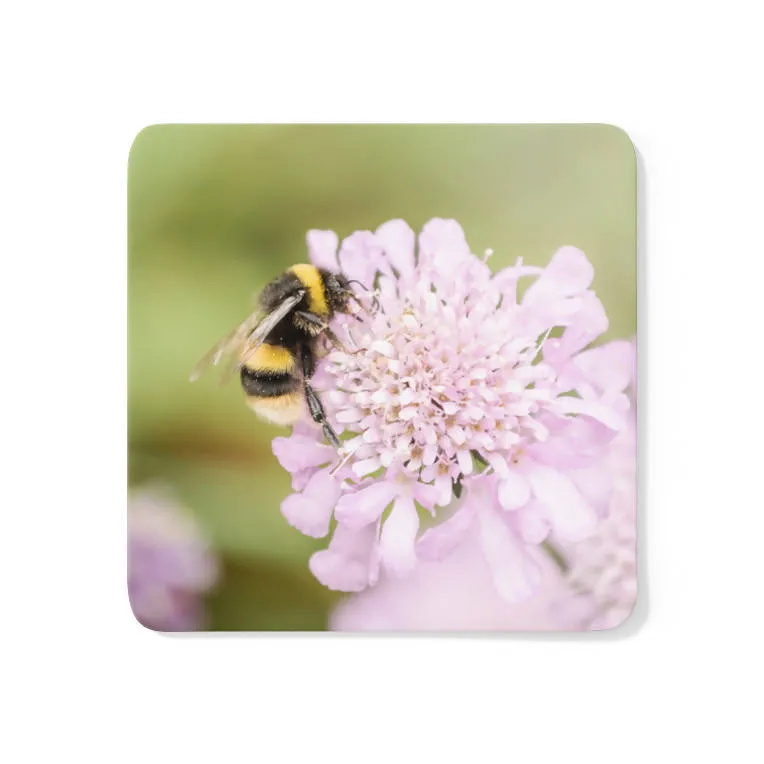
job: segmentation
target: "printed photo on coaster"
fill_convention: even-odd
[[[147,126],[134,140],[128,163],[128,422],[127,595],[136,620],[155,631],[581,632],[613,630],[628,620],[637,599],[636,159],[630,139],[621,128],[605,124],[515,125],[177,125]]]

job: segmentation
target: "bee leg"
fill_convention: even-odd
[[[327,322],[321,317],[313,313],[306,311],[295,311],[293,315],[293,320],[297,328],[313,337],[316,337],[327,330],[328,326]]]
[[[312,350],[309,343],[301,344],[300,353],[304,383],[304,391],[305,397],[312,419],[317,423],[321,425],[323,432],[326,438],[335,449],[339,450],[341,446],[339,439],[327,420],[324,408],[318,396],[311,386],[309,381],[312,376],[315,369],[315,361]]]
[[[321,317],[306,311],[295,311],[294,316],[296,326],[314,337],[323,334],[331,344],[341,351],[352,355],[355,351],[348,349],[329,327],[327,322]]]
[[[322,426],[323,433],[327,439],[335,449],[339,450],[341,446],[339,439],[334,431],[329,424],[326,418],[325,412],[319,398],[308,382],[305,382],[304,389],[306,400],[313,420]]]

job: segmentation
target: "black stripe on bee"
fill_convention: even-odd
[[[300,380],[293,375],[285,373],[254,371],[244,366],[241,370],[241,385],[247,395],[266,398],[277,397],[295,392],[300,389]]]

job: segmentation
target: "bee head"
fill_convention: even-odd
[[[354,296],[348,281],[343,274],[328,272],[322,273],[326,299],[332,313],[347,313],[349,302]]]
[[[353,301],[363,310],[367,310],[361,302],[358,296],[351,287],[351,284],[356,284],[367,293],[371,291],[359,281],[355,280],[348,280],[343,274],[324,271],[322,274],[326,298],[332,313],[350,313],[350,302]],[[379,305],[375,295],[372,300],[374,309]]]

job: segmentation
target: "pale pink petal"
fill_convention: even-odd
[[[416,566],[415,540],[419,527],[419,521],[414,502],[410,497],[400,496],[394,502],[392,512],[383,525],[380,540],[380,548],[381,558],[386,570],[392,574],[399,577],[406,575]]]
[[[543,507],[547,518],[555,531],[562,539],[574,542],[583,540],[592,534],[597,526],[598,518],[594,508],[586,502],[571,479],[562,473],[550,467],[536,464],[530,466],[527,473],[535,496]]]
[[[478,509],[478,516],[482,549],[492,573],[494,585],[501,596],[508,602],[518,602],[528,598],[533,594],[540,582],[540,573],[538,567],[526,552],[524,545],[515,535],[510,528],[491,506]]]
[[[296,471],[291,473],[291,485],[293,492],[302,492],[307,485],[309,481],[317,471],[317,468],[308,468]]]
[[[527,543],[536,545],[542,543],[550,533],[551,527],[544,515],[543,509],[535,499],[524,506],[504,517],[521,539]]]
[[[507,510],[515,510],[527,503],[530,498],[531,492],[529,483],[521,473],[517,470],[509,469],[506,474],[498,483],[498,497],[500,505]]]
[[[293,434],[288,437],[275,437],[272,443],[272,451],[283,468],[290,472],[295,472],[326,464],[333,460],[336,454],[334,449],[318,441],[313,436]]]
[[[378,565],[376,554],[378,528],[376,524],[369,525],[357,531],[352,530],[338,523],[328,549],[314,553],[309,562],[310,570],[319,581],[330,589],[349,592],[360,591],[377,581]]]
[[[336,254],[338,243],[338,236],[334,231],[328,230],[314,230],[309,230],[306,236],[307,246],[311,262],[319,268],[325,268],[332,271],[336,271],[338,266]]]
[[[447,506],[451,501],[453,494],[453,484],[451,478],[446,475],[438,475],[433,482],[433,487],[438,491],[438,497],[436,502],[438,506]]]
[[[572,319],[570,324],[565,330],[559,342],[559,350],[564,356],[569,358],[580,351],[602,334],[609,328],[609,322],[603,305],[593,292],[585,292],[581,297],[580,307]]]
[[[616,340],[578,354],[574,360],[574,364],[581,375],[600,390],[609,392],[626,390],[633,378],[635,358],[633,342]]]
[[[506,306],[514,306],[516,302],[517,285],[520,278],[532,275],[540,275],[544,269],[533,266],[521,266],[515,265],[503,269],[497,272],[493,277],[491,285],[503,298],[503,304]]]
[[[391,220],[380,226],[375,233],[377,241],[384,251],[390,264],[404,280],[410,278],[413,273],[415,265],[415,235],[412,229],[402,220]]]
[[[323,470],[316,473],[309,481],[302,493],[289,495],[282,503],[281,508],[282,513],[289,523],[298,530],[306,535],[318,538],[326,536],[329,531],[329,526],[332,512],[341,490],[340,484],[329,474],[329,470]]]
[[[560,414],[569,414],[584,415],[594,418],[613,430],[618,431],[624,427],[624,421],[611,407],[596,400],[587,400],[566,395],[557,398],[549,404],[548,409]]]
[[[593,276],[593,268],[582,252],[571,247],[564,247],[556,253],[552,260],[535,282],[530,285],[524,294],[518,319],[525,330],[533,333],[541,332],[554,326],[568,326],[575,322],[575,317],[581,311],[585,298],[585,291]],[[554,348],[557,343],[552,342],[549,347]]]
[[[397,484],[383,480],[373,482],[369,486],[356,491],[343,494],[336,505],[335,514],[337,520],[352,529],[358,529],[377,520],[382,514],[385,509],[394,499],[398,491]]]
[[[451,500],[451,491],[448,496],[443,502],[442,491],[434,485],[417,482],[413,486],[413,490],[414,498],[425,508],[429,510],[433,510],[435,506],[445,506]]]
[[[353,464],[353,471],[357,477],[362,478],[375,472],[382,465],[380,458],[376,456],[357,461]]]
[[[372,288],[375,273],[383,267],[384,261],[381,248],[374,235],[371,231],[358,231],[343,240],[338,257],[341,269],[348,278],[358,280],[368,288]]]
[[[567,474],[573,481],[584,499],[593,507],[600,518],[607,516],[608,505],[612,495],[614,483],[613,472],[605,460],[595,465],[568,470]]]
[[[629,417],[634,415],[634,407],[635,405],[629,397],[627,393],[604,393],[601,402],[610,405],[620,418],[625,422],[629,419]]]
[[[509,472],[509,467],[505,457],[498,453],[487,453],[485,457],[493,469],[495,474],[500,478],[505,478]]]
[[[471,503],[466,503],[449,518],[423,533],[416,545],[417,556],[423,560],[440,560],[450,555],[460,543],[472,525],[475,515],[475,508]]]
[[[575,417],[561,423],[554,435],[542,444],[534,444],[527,449],[527,453],[536,461],[556,467],[579,467],[588,466],[593,460],[602,457],[608,444],[613,440],[617,433],[598,420],[586,417]]]
[[[554,255],[536,282],[529,287],[528,292],[534,295],[538,292],[552,292],[564,296],[570,296],[578,294],[586,290],[592,282],[594,275],[593,266],[582,251],[572,246],[561,247]]]
[[[455,220],[435,218],[425,224],[419,236],[419,249],[420,255],[430,258],[436,267],[447,273],[471,254],[463,229]]]

